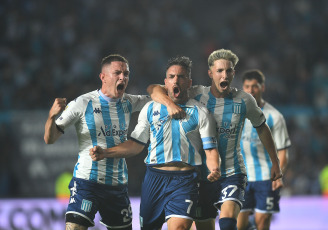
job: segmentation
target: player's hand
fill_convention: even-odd
[[[91,157],[93,161],[99,161],[105,158],[105,153],[103,149],[99,146],[95,146],[89,150],[89,154]]]
[[[211,182],[217,181],[221,176],[221,173],[219,168],[215,168],[217,169],[213,169],[207,177],[207,179]]]
[[[282,178],[283,175],[280,167],[279,164],[274,164],[276,165],[272,165],[271,172],[271,181],[275,181],[281,178]]]
[[[182,119],[186,117],[186,112],[179,106],[174,103],[173,103],[169,106],[167,106],[167,110],[170,117],[174,119]]]
[[[278,189],[283,187],[284,186],[282,178],[281,178],[277,179],[277,180],[272,182],[272,190],[274,191]]]
[[[53,118],[54,117],[56,116],[63,111],[66,107],[67,99],[65,98],[56,98],[49,112],[49,117]]]

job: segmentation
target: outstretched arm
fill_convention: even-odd
[[[52,144],[60,137],[62,133],[60,132],[56,126],[55,121],[56,116],[62,112],[65,109],[66,105],[66,98],[56,98],[52,107],[49,112],[48,118],[46,122],[45,127],[44,140],[46,144]]]
[[[280,167],[279,158],[278,160],[277,152],[271,132],[267,124],[265,123],[264,122],[261,126],[256,128],[258,134],[261,141],[265,148],[268,152],[271,160],[272,161],[271,176],[271,180],[274,181],[282,177],[282,172]]]
[[[128,141],[122,143],[118,145],[111,148],[104,149],[99,146],[95,146],[89,150],[89,154],[91,157],[93,161],[97,161],[101,160],[105,158],[126,158],[134,156],[138,154],[143,150],[145,146],[132,140],[128,140]]]
[[[149,86],[148,85],[147,91],[148,93],[154,101],[155,101],[166,106],[169,114],[171,117],[177,119],[184,118],[186,115],[185,111],[180,108],[182,107],[180,107],[173,102],[171,98],[167,95],[167,90],[163,87],[160,85],[153,84]]]
[[[211,148],[213,149],[209,149],[205,150],[206,158],[206,164],[210,172],[210,173],[207,177],[208,180],[212,182],[217,180],[219,179],[221,175],[220,166],[220,157],[217,148]]]

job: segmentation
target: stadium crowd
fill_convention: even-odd
[[[318,177],[319,172],[328,162],[327,120],[328,94],[328,31],[326,27],[328,20],[328,2],[323,0],[277,1],[230,1],[226,0],[214,1],[169,0],[111,1],[103,0],[97,1],[81,0],[63,1],[19,0],[3,0],[0,6],[0,141],[2,150],[0,164],[0,196],[12,196],[15,186],[7,186],[14,183],[11,176],[16,158],[12,154],[15,140],[6,115],[9,111],[48,110],[56,97],[66,97],[71,101],[76,96],[100,87],[99,74],[100,58],[111,53],[120,53],[130,61],[131,76],[127,92],[137,94],[145,94],[147,85],[154,83],[163,83],[165,64],[167,59],[178,54],[189,56],[193,61],[193,84],[207,84],[207,57],[214,49],[225,48],[233,50],[241,59],[236,72],[236,87],[241,88],[239,77],[244,70],[251,68],[261,69],[267,79],[264,97],[284,114],[292,144],[288,169],[284,177],[285,184],[284,195],[304,195],[321,193]],[[129,168],[145,166],[129,164]],[[130,175],[131,182],[138,175]],[[140,188],[132,188],[132,193]]]

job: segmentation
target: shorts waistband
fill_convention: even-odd
[[[147,166],[147,170],[151,171],[152,173],[156,173],[161,175],[164,176],[174,176],[178,174],[179,175],[189,175],[195,172],[197,172],[196,168],[190,170],[180,171],[175,171],[163,170],[151,167],[152,166]]]

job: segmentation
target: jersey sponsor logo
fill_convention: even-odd
[[[112,129],[105,128],[105,130],[101,125],[101,130],[98,134],[99,137],[100,135],[107,136],[119,136],[119,137],[127,135],[128,131],[128,129],[116,129],[116,125],[115,127],[114,125]]]
[[[95,108],[93,111],[93,113],[99,114],[97,113],[102,113],[101,109],[100,108]]]
[[[86,212],[90,212],[92,207],[92,202],[84,199],[83,198],[81,206],[81,210],[85,211]]]
[[[219,135],[223,135],[222,134],[227,138],[230,138],[230,136],[236,134],[236,125],[230,124],[229,127],[225,127],[228,125],[226,124],[225,123],[223,127],[217,127],[217,131]]]

